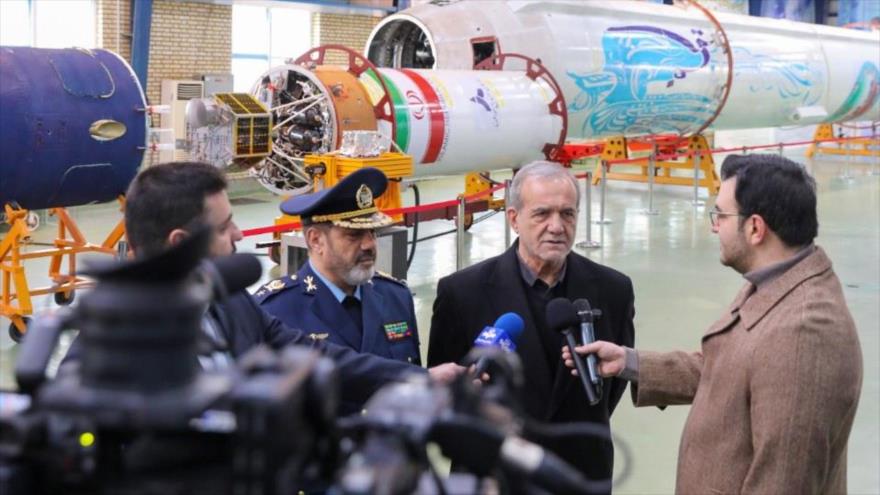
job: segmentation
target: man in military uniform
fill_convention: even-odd
[[[380,170],[366,167],[350,174],[333,187],[315,193],[294,197],[281,204],[283,213],[301,216],[309,259],[296,274],[271,281],[260,288],[255,295],[261,306],[288,326],[301,329],[315,339],[321,339],[359,351],[420,365],[419,343],[412,297],[405,283],[376,271],[374,267],[377,255],[375,230],[393,223],[392,219],[377,209],[372,199],[384,193],[388,180]]]
[[[466,370],[451,362],[426,370],[406,363],[359,352],[308,335],[296,328],[287,326],[264,311],[245,289],[229,294],[224,300],[211,302],[201,322],[203,337],[199,349],[199,363],[208,370],[225,368],[258,344],[278,349],[291,344],[308,346],[333,360],[339,370],[341,403],[339,413],[343,415],[360,411],[367,399],[382,386],[399,380],[409,373],[426,373],[439,383],[449,383]],[[126,196],[125,216],[127,236],[134,255],[138,257],[153,256],[187,238],[193,228],[203,225],[210,228],[212,238],[208,256],[220,257],[232,254],[242,234],[233,217],[233,211],[226,192],[227,182],[222,172],[210,164],[191,162],[172,162],[152,166],[142,171],[133,181]],[[82,359],[82,344],[75,340],[58,373],[79,365]]]

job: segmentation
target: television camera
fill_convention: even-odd
[[[0,492],[11,495],[44,493],[169,494],[292,494],[311,478],[324,476],[323,467],[331,465],[336,442],[331,433],[337,399],[336,373],[332,362],[309,349],[290,347],[277,352],[259,346],[242,357],[234,368],[205,373],[198,364],[201,319],[211,300],[253,284],[260,276],[260,263],[250,255],[235,255],[210,262],[203,261],[209,233],[203,229],[178,246],[153,257],[119,263],[92,264],[87,273],[98,280],[94,290],[82,296],[79,306],[39,319],[22,344],[14,374],[20,390],[2,392],[0,411]],[[75,343],[77,362],[63,363],[55,379],[46,379],[47,363],[62,330],[80,329]]]

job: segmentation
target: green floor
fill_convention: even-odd
[[[656,187],[654,203],[658,216],[643,214],[647,204],[647,185],[615,182],[608,184],[606,214],[613,223],[592,227],[593,238],[601,242],[602,248],[579,252],[631,276],[636,290],[636,347],[655,350],[697,349],[702,332],[728,304],[742,283],[741,277],[718,263],[718,243],[708,227],[707,206],[693,207],[690,187]],[[819,183],[820,233],[818,241],[832,259],[860,333],[864,362],[863,391],[848,453],[850,494],[880,494],[880,328],[880,174],[880,163],[863,160],[831,159],[804,160],[802,150],[792,150],[787,156],[806,163]],[[663,411],[652,408],[635,410],[626,396],[613,416],[612,427],[620,442],[626,443],[634,454],[627,477],[616,484],[616,494],[672,493],[679,437],[688,409],[676,406]],[[455,236],[450,234],[418,245],[408,279],[414,292],[422,342],[426,342],[437,278],[455,271]],[[503,216],[496,215],[474,225],[465,238],[467,264],[499,254],[504,248]],[[235,199],[235,217],[242,229],[268,225],[277,211],[277,200],[264,192],[249,192],[245,187]],[[96,240],[106,234],[119,215],[112,205],[72,209],[88,237]],[[453,198],[463,183],[460,177],[421,182],[422,203]],[[12,384],[11,369],[16,351],[3,330],[0,340],[1,384]],[[419,237],[452,229],[452,222],[439,221],[420,225]],[[46,265],[35,262],[28,266],[29,280],[38,285],[45,282]],[[49,297],[35,300],[38,312],[53,307]],[[593,187],[593,215],[598,215],[600,190]],[[239,251],[254,251],[255,238],[245,239]],[[34,238],[45,241],[53,232],[43,227]],[[584,239],[584,218],[579,223],[578,240]],[[618,456],[617,471],[623,470],[625,460]],[[263,277],[278,275],[276,267]]]

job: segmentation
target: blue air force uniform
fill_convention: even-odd
[[[254,295],[262,308],[290,327],[301,329],[314,340],[324,340],[362,352],[420,365],[421,363],[415,313],[411,294],[404,283],[384,274],[378,274],[355,288],[353,295],[347,294],[319,272],[309,260],[296,274],[271,281],[260,288]],[[348,175],[332,187],[314,193],[296,196],[281,203],[281,210],[287,214],[300,216],[304,227],[312,224],[325,223],[348,229],[375,229],[390,225],[394,221],[377,209],[372,198],[381,195],[387,187],[387,179],[382,172],[374,168],[362,168]]]
[[[379,272],[368,282],[357,287],[353,296],[361,302],[362,331],[358,328],[343,305],[345,293],[323,277],[307,263],[295,275],[287,276],[272,281],[262,286],[254,295],[264,310],[278,318],[288,326],[300,329],[314,340],[324,340],[359,351],[415,364],[421,364],[415,313],[411,293],[404,283]]]

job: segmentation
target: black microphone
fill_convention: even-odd
[[[433,423],[428,437],[440,447],[444,455],[478,474],[488,475],[496,466],[507,472],[513,472],[525,478],[538,487],[552,493],[586,494],[610,491],[610,481],[597,481],[591,480],[554,453],[537,444],[504,430],[502,426],[481,418],[456,413],[440,417]]]
[[[549,328],[555,331],[562,333],[571,352],[572,357],[588,399],[590,405],[594,405],[598,403],[600,399],[596,392],[593,384],[590,380],[587,369],[582,357],[573,350],[577,345],[573,332],[574,327],[579,326],[580,320],[573,304],[568,300],[564,298],[556,298],[549,302],[546,309],[546,318]]]
[[[214,297],[217,300],[223,299],[229,295],[244,289],[258,281],[262,273],[262,267],[259,260],[254,255],[243,253],[237,253],[230,255],[204,260],[200,265],[201,270],[205,273],[211,283]]]
[[[574,301],[573,305],[580,319],[581,343],[585,345],[595,342],[596,340],[593,324],[593,318],[597,316],[601,316],[601,310],[593,310],[588,300],[582,298]],[[597,356],[593,353],[586,355],[586,362],[590,380],[594,385],[598,396],[601,400],[602,394],[602,379],[598,372],[597,361]],[[573,347],[570,352],[575,353]]]

